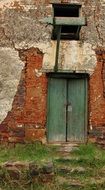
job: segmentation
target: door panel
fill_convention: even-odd
[[[67,94],[66,85],[66,79],[50,78],[49,79],[48,96],[48,120],[47,118],[48,140],[50,142],[54,142],[61,141],[65,142],[66,140],[66,111],[65,107],[66,101],[66,92]]]
[[[85,95],[85,79],[72,79],[68,80],[68,90],[67,94],[68,100],[67,118],[67,141],[71,141],[69,142],[76,141],[83,142],[85,138],[85,105],[86,102],[85,101],[86,96]]]
[[[86,130],[87,110],[87,103],[86,99],[87,85],[86,87],[87,82],[86,78],[58,78],[54,77],[56,78],[49,78],[48,95],[48,103],[47,124],[47,132],[48,142],[84,142],[86,137]]]

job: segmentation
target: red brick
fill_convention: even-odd
[[[26,128],[25,133],[25,141],[32,141],[41,140],[45,138],[45,129],[38,129],[30,128]]]
[[[14,99],[11,112],[9,112],[7,116],[3,122],[7,127],[11,133],[9,133],[10,136],[9,141],[14,142],[18,142],[23,140],[17,136],[17,130],[14,133],[12,129],[16,129],[18,125],[18,124],[25,125],[37,125],[44,129],[46,121],[46,110],[47,90],[47,78],[45,74],[42,74],[42,76],[38,77],[35,74],[35,69],[37,69],[37,70],[42,68],[43,55],[39,50],[34,48],[31,48],[27,50],[19,50],[19,54],[22,61],[25,61],[25,66],[22,72],[21,78],[19,83],[17,92]],[[26,139],[30,141],[32,137],[32,140],[36,139],[41,138],[44,136],[44,130],[40,129],[33,129],[35,128],[30,129],[24,128],[26,129],[25,136],[26,134]],[[11,134],[12,132],[12,137],[11,138]]]
[[[94,72],[90,79],[89,84],[90,93],[89,102],[89,107],[90,117],[91,125],[96,127],[103,126],[105,123],[105,103],[104,90],[105,92],[104,78],[102,74],[105,70],[103,72],[103,52],[105,57],[105,51],[102,51],[102,53],[100,49],[100,54],[97,54],[97,64]],[[99,61],[100,59],[98,58],[101,58],[101,61]],[[97,50],[96,52],[98,52]]]

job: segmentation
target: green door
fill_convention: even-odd
[[[86,137],[86,122],[87,118],[86,113],[87,113],[86,98],[86,93],[87,87],[85,78],[67,78],[69,79],[63,78],[49,78],[48,99],[48,104],[47,125],[47,132],[48,142],[84,142]]]
[[[61,141],[65,142],[66,140],[66,132],[65,128],[66,118],[66,110],[64,109],[64,105],[66,102],[66,79],[50,78],[49,81],[49,86],[48,103],[48,119],[47,123],[48,127],[48,141],[53,142]]]
[[[84,79],[72,79],[68,80],[68,90],[67,88],[68,95],[68,99],[67,116],[67,141],[73,142],[71,141],[77,142],[81,142],[85,141],[85,122],[86,104],[86,91],[85,93],[86,86],[85,86],[86,84]]]

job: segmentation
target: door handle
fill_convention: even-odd
[[[72,106],[70,102],[67,106],[67,110],[68,112],[72,112]]]
[[[67,103],[69,104],[65,103],[64,106],[65,106],[67,111],[70,112],[72,112],[72,107],[71,103]]]

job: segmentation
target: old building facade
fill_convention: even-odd
[[[0,0],[0,14],[1,18],[0,22],[0,138],[1,142],[33,142],[37,140],[44,142],[58,143],[59,142],[85,142],[89,141],[101,143],[104,143],[105,133],[105,46],[105,0],[96,0],[92,1],[84,0],[75,0],[77,1],[68,0],[62,1],[58,0],[54,1],[46,0]],[[75,37],[64,39],[60,39],[60,43],[57,44],[57,38],[53,39],[52,34],[56,23],[51,24],[44,22],[45,17],[52,18],[53,23],[56,16],[65,18],[68,17],[80,17],[74,12],[80,10],[80,16],[86,18],[86,23],[81,28],[78,41]],[[70,9],[72,14],[65,17],[66,11],[63,12],[63,6],[70,7],[71,4],[75,9]],[[72,34],[77,29],[72,25],[66,29],[65,25],[61,32],[63,36],[63,29],[67,33],[69,29]]]

